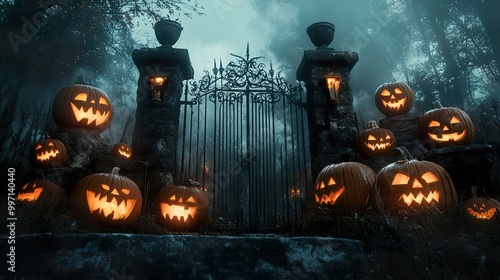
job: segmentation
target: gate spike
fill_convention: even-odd
[[[249,42],[247,42],[246,53],[247,59],[248,59],[250,55],[249,54]]]

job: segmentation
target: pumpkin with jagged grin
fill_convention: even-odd
[[[315,184],[314,195],[316,203],[322,206],[327,206],[340,212],[348,214],[364,209],[368,204],[373,188],[376,174],[371,168],[363,164],[356,162],[344,162],[342,163],[329,165],[322,169],[317,178]]]
[[[74,84],[61,89],[56,96],[53,102],[52,113],[54,120],[59,126],[66,127],[80,127],[88,129],[94,129],[102,131],[108,127],[112,118],[112,105],[107,95],[101,90],[95,87],[85,84]]]
[[[393,116],[400,115],[404,114],[408,112],[412,109],[414,101],[414,94],[411,88],[407,84],[400,82],[393,83],[385,83],[378,87],[375,93],[375,102],[376,106],[381,113],[387,116]]]
[[[390,164],[381,169],[377,175],[375,187],[378,202],[380,207],[392,209],[405,208],[421,209],[430,206],[434,206],[443,212],[450,213],[456,208],[458,202],[456,190],[449,174],[444,168],[434,162],[426,161],[420,161],[414,158],[405,147],[397,147],[404,159]]]
[[[129,145],[123,142],[119,142],[121,143],[118,143],[113,146],[112,155],[118,157],[127,158],[125,159],[130,159],[132,155],[132,147]]]
[[[191,231],[196,230],[199,225],[205,220],[208,214],[209,204],[208,198],[205,192],[199,188],[194,186],[175,185],[163,187],[157,194],[155,204],[155,212],[158,217],[160,223],[165,226],[170,227],[178,231]]]
[[[366,157],[370,157],[384,155],[389,153],[393,150],[396,145],[396,138],[393,132],[389,129],[383,128],[379,128],[376,121],[369,121],[367,125],[367,129],[359,132],[356,138],[357,148],[358,152],[362,155]]]
[[[56,139],[52,139],[48,138],[37,142],[32,145],[30,153],[30,162],[34,168],[40,168],[45,169],[47,168],[56,167],[64,165],[67,159],[67,150],[65,145],[60,141]]]
[[[58,212],[64,209],[66,206],[68,198],[65,190],[54,183],[48,180],[44,179],[38,179],[27,182],[23,185],[17,195],[17,201],[23,204],[28,204],[37,206],[46,211],[53,211]]]
[[[142,196],[139,188],[133,181],[126,177],[119,175],[119,167],[114,167],[111,173],[99,173],[90,175],[78,181],[70,195],[70,209],[82,219],[91,220],[103,225],[114,226],[121,226],[128,225],[137,220],[141,211],[142,205]]]

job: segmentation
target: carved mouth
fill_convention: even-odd
[[[485,211],[481,211],[477,212],[470,208],[467,208],[468,212],[474,217],[478,219],[485,220],[490,220],[496,213],[496,209],[494,208],[490,208],[489,210]]]
[[[50,151],[45,151],[37,154],[37,160],[40,161],[45,161],[50,159],[51,158],[55,157],[59,154],[59,150],[52,150]]]
[[[193,220],[195,218],[197,209],[199,207],[195,206],[190,206],[170,205],[166,203],[161,203],[161,212],[164,218],[169,220],[171,221],[175,219],[177,219],[182,222],[183,222],[187,221],[190,216]]]
[[[127,158],[130,158],[131,154],[124,151],[118,150],[119,154]]]
[[[100,110],[96,110],[95,114],[94,112],[93,114],[93,108],[89,108],[86,112],[83,107],[82,105],[79,109],[74,103],[70,102],[74,115],[78,122],[79,122],[83,119],[87,119],[87,125],[90,125],[94,120],[97,126],[107,121],[109,117],[110,113],[109,111],[105,112],[101,112]]]
[[[341,194],[345,191],[345,186],[343,186],[343,187],[334,192],[332,190],[328,196],[325,194],[322,195],[321,199],[319,198],[317,194],[315,194],[315,199],[317,203],[322,204],[328,204],[333,205]]]
[[[43,189],[41,188],[37,188],[33,189],[33,192],[29,193],[19,193],[18,196],[18,200],[21,201],[25,201],[34,202],[37,200],[41,193]]]
[[[392,146],[392,143],[379,143],[373,144],[365,142],[364,141],[365,146],[370,149],[374,151],[375,150],[385,150],[389,147]]]
[[[388,101],[382,100],[382,104],[386,107],[393,109],[400,110],[400,108],[405,106],[406,101],[407,97],[403,98],[398,101]]]
[[[133,199],[125,199],[118,203],[117,197],[113,197],[111,201],[107,201],[108,196],[106,195],[97,194],[93,191],[87,190],[87,200],[90,212],[99,211],[99,214],[103,214],[106,218],[111,215],[113,220],[123,220],[129,217],[133,210],[137,200]]]
[[[436,191],[430,191],[428,195],[424,196],[420,191],[415,197],[412,192],[409,195],[403,194],[400,198],[399,200],[403,200],[409,207],[412,202],[416,202],[417,204],[421,204],[423,200],[429,203],[433,201],[439,202],[439,193],[436,189]]]
[[[441,134],[441,136],[434,134],[428,133],[429,138],[432,140],[439,142],[458,141],[462,140],[466,135],[466,131],[465,130],[460,134],[457,132],[445,134]]]

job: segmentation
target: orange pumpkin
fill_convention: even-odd
[[[209,201],[206,193],[197,187],[192,186],[190,187],[179,185],[163,187],[157,194],[154,207],[160,223],[165,226],[170,227],[178,231],[193,231],[205,220],[208,214],[209,206]]]
[[[487,222],[489,221],[498,222],[500,215],[500,202],[492,198],[478,197],[476,187],[472,187],[472,193],[473,197],[463,203],[463,209],[466,217],[471,221],[483,221]]]
[[[112,106],[110,101],[106,94],[101,90],[86,84],[74,84],[61,89],[55,97],[53,102],[52,113],[54,120],[59,126],[68,127],[80,127],[90,129],[95,129],[102,131],[108,127],[112,118]]]
[[[375,187],[378,204],[383,208],[395,209],[400,208],[408,208],[421,209],[425,206],[434,205],[443,212],[451,213],[456,208],[458,201],[456,190],[450,176],[445,169],[435,163],[427,161],[421,161],[414,159],[405,147],[397,147],[404,159],[390,164],[381,169],[377,175]]]
[[[404,114],[408,112],[412,109],[414,102],[414,94],[411,88],[407,84],[400,82],[393,83],[385,83],[378,87],[375,93],[375,102],[376,106],[381,113],[387,116],[393,116],[400,115]]]
[[[376,174],[371,168],[363,164],[356,162],[346,162],[342,163],[328,165],[319,173],[315,183],[314,196],[317,204],[330,207],[334,209],[347,214],[364,209],[367,205],[373,190]]]
[[[115,226],[121,226],[128,225],[137,220],[141,211],[142,205],[142,195],[137,185],[127,177],[119,175],[119,167],[114,167],[111,173],[99,173],[90,175],[77,182],[70,196],[70,209],[78,216],[83,219],[91,220],[104,225]]]
[[[370,157],[384,155],[389,153],[393,150],[396,145],[396,138],[392,131],[388,129],[383,128],[379,128],[376,121],[369,121],[367,125],[367,129],[359,132],[356,138],[357,145],[357,149],[360,154],[366,157]]]
[[[121,143],[118,143],[113,146],[112,155],[117,157],[121,157],[125,158],[130,159],[132,155],[132,150],[131,146],[123,142],[119,142]]]
[[[55,167],[61,166],[65,164],[67,159],[67,150],[65,146],[61,141],[54,139],[48,139],[42,140],[35,143],[31,146],[30,154],[30,162],[33,167],[45,169]]]
[[[34,205],[39,206],[43,209],[49,211],[55,211],[57,212],[63,210],[66,206],[68,198],[65,190],[54,183],[48,180],[44,179],[38,179],[30,181],[23,185],[17,196],[17,200],[20,202],[33,204]]]
[[[420,118],[418,130],[421,139],[431,141],[436,147],[440,147],[456,145],[471,144],[474,140],[474,126],[469,116],[461,109],[454,107],[443,107],[439,101],[433,102],[433,109],[427,112]]]

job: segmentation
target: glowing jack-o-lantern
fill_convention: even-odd
[[[451,213],[456,207],[457,203],[457,196],[455,188],[451,178],[444,168],[435,163],[427,161],[420,161],[413,158],[406,148],[402,147],[397,148],[402,154],[404,159],[388,165],[378,172],[375,188],[379,205],[382,208],[387,207],[393,209],[400,207],[408,207],[416,209],[420,209],[424,206],[434,205],[443,212]]]
[[[117,157],[121,157],[125,158],[130,159],[132,155],[132,150],[131,146],[123,142],[119,142],[121,143],[118,143],[113,146],[112,155]]]
[[[343,162],[345,163],[334,164],[326,166],[318,175],[315,185],[314,194],[315,200],[317,204],[327,206],[344,213],[350,213],[364,209],[367,205],[373,189],[376,174],[371,168],[363,164],[355,162]]]
[[[45,169],[48,168],[60,166],[65,164],[67,157],[67,150],[65,146],[61,141],[54,139],[48,139],[39,141],[33,144],[30,151],[30,162],[33,167]]]
[[[66,87],[60,90],[54,99],[53,104],[52,112],[54,120],[59,126],[76,127],[81,127],[89,129],[95,129],[102,131],[108,127],[112,118],[112,106],[110,101],[106,94],[98,88],[83,84],[75,84]]]
[[[463,206],[466,217],[470,220],[483,221],[489,221],[498,222],[499,216],[500,206],[500,202],[492,198],[480,197],[477,196],[477,190],[475,186],[471,187],[473,197],[463,203]]]
[[[400,115],[404,114],[408,112],[412,109],[414,101],[414,94],[411,88],[407,84],[400,82],[394,83],[385,83],[378,87],[375,93],[375,102],[376,106],[381,113],[387,116],[393,116]]]
[[[367,129],[359,132],[356,139],[357,141],[357,148],[358,152],[364,156],[369,157],[384,155],[389,153],[393,150],[396,145],[396,140],[395,136],[391,130],[383,128],[379,128],[376,121],[369,121],[367,125]]]
[[[138,187],[133,181],[126,177],[118,174],[120,168],[114,167],[111,173],[103,173],[93,174],[86,177],[77,182],[70,196],[70,209],[83,219],[90,219],[101,224],[112,226],[117,226],[128,225],[136,220],[140,213],[142,206],[142,196]]]
[[[420,118],[418,130],[419,130],[420,138],[424,140],[430,140],[436,147],[440,147],[456,145],[471,144],[474,140],[474,126],[469,116],[461,109],[454,107],[443,107],[439,101],[433,102],[433,110],[428,111]]]
[[[209,202],[205,192],[198,187],[190,187],[179,185],[164,187],[157,193],[155,204],[155,212],[158,217],[160,223],[177,231],[193,231],[205,220],[208,214]]]
[[[64,189],[60,187],[54,183],[48,180],[44,179],[36,179],[28,182],[21,187],[21,189],[17,195],[17,200],[22,203],[27,203],[35,205],[40,207],[45,210],[50,211],[54,211],[58,212],[64,209],[67,203],[67,195]]]

